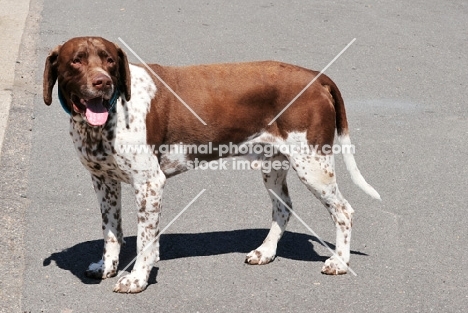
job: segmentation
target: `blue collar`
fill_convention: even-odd
[[[119,98],[120,94],[119,90],[116,87],[115,90],[110,100],[109,101],[110,106],[108,110],[108,112],[111,112],[113,108],[114,108],[118,98]],[[58,91],[58,97],[62,107],[67,114],[71,115],[71,112],[68,106],[67,105],[59,86]]]

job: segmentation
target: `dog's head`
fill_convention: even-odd
[[[126,54],[115,44],[99,37],[77,37],[70,40],[52,50],[46,60],[43,79],[43,96],[45,104],[50,105],[52,101],[52,91],[56,81],[58,82],[59,95],[64,106],[74,115],[81,115],[90,125],[97,126],[105,124],[111,106],[110,102],[121,94],[129,101],[131,95],[130,72]]]

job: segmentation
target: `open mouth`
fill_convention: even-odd
[[[108,116],[108,111],[109,105],[108,101],[102,97],[98,97],[90,99],[84,99],[72,94],[71,99],[73,103],[73,107],[74,111],[81,114],[86,117],[88,123],[93,126],[100,126],[105,124],[107,120]]]

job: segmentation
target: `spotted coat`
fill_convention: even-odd
[[[121,214],[121,182],[130,184],[135,192],[138,222],[136,262],[131,273],[120,277],[114,288],[115,292],[135,293],[146,289],[151,268],[159,259],[159,233],[162,193],[166,178],[179,174],[190,169],[192,160],[212,161],[220,157],[214,153],[204,155],[186,152],[178,153],[161,152],[157,147],[180,143],[189,145],[212,144],[217,148],[224,144],[269,146],[276,149],[272,155],[254,153],[244,155],[255,167],[266,162],[290,165],[304,184],[326,207],[336,228],[336,253],[326,261],[321,271],[326,274],[344,274],[348,271],[353,210],[337,187],[333,153],[321,153],[324,146],[333,144],[335,137],[341,144],[350,144],[344,104],[338,89],[329,78],[314,71],[273,61],[181,67],[165,67],[155,64],[149,65],[183,99],[188,100],[193,110],[202,116],[207,125],[201,123],[144,66],[129,64],[124,52],[114,44],[100,37],[79,37],[70,40],[54,49],[47,58],[44,74],[44,102],[49,105],[52,101],[52,89],[57,81],[62,105],[70,114],[70,134],[80,161],[90,173],[101,211],[104,248],[101,261],[90,264],[86,272],[88,276],[100,279],[116,276],[118,270],[120,249],[124,242]],[[272,201],[272,223],[269,233],[261,245],[247,254],[245,261],[249,264],[267,264],[275,259],[278,242],[283,234],[290,218],[292,205],[286,180],[288,168],[283,166],[262,172],[264,184]],[[375,199],[379,194],[364,180],[357,167],[353,155],[348,153],[343,158],[354,182]],[[299,97],[294,104],[272,123],[268,124],[302,88],[315,77],[316,82]],[[282,150],[282,146],[315,146],[319,150]],[[126,150],[122,147],[151,147],[145,150]],[[227,157],[240,154],[233,151],[222,156]],[[114,105],[113,94],[118,96]]]

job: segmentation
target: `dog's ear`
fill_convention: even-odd
[[[45,63],[45,67],[43,77],[43,97],[45,104],[50,105],[52,102],[52,91],[58,76],[57,71],[58,66],[57,62],[60,46],[58,46],[51,51],[47,58]]]
[[[118,65],[119,65],[120,87],[122,92],[124,92],[126,102],[127,101],[129,101],[131,97],[131,81],[130,70],[128,61],[126,53],[120,48],[118,46],[117,48],[119,60]]]

